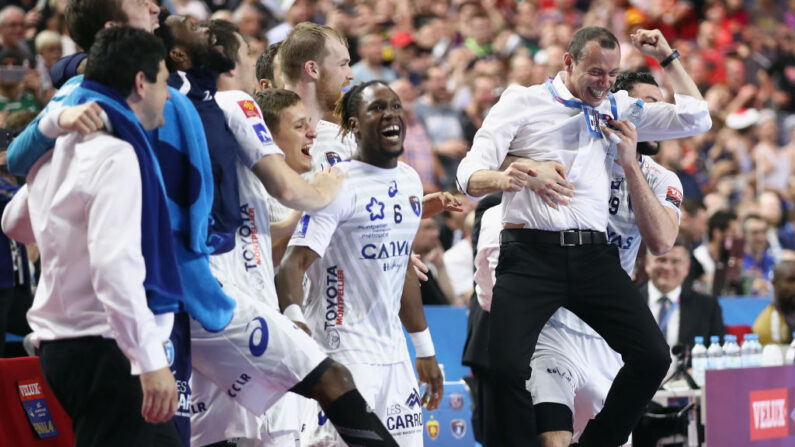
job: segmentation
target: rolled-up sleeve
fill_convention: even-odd
[[[708,131],[713,126],[706,101],[682,94],[674,94],[675,104],[661,102],[645,104],[643,115],[638,128],[638,141],[656,141],[694,136]]]
[[[482,170],[498,170],[506,157],[512,141],[521,127],[527,122],[529,113],[528,89],[520,86],[511,86],[503,94],[499,100],[487,115],[480,129],[475,135],[471,149],[460,163],[458,168],[456,181],[459,190],[473,200],[477,200],[481,197],[470,196],[467,192],[470,179],[475,172]]]

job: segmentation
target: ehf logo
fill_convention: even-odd
[[[272,139],[266,127],[261,123],[257,123],[252,126],[253,129],[262,143],[265,144],[272,142]]]
[[[460,410],[464,407],[464,403],[465,403],[463,394],[456,392],[452,392],[448,397],[448,405],[452,410],[456,411]]]
[[[326,158],[330,166],[333,166],[341,161],[341,158],[339,154],[335,152],[331,151],[325,153]]]
[[[461,419],[453,419],[450,424],[450,429],[453,437],[457,439],[461,439],[465,436],[466,432],[466,424],[465,420]]]
[[[410,408],[414,408],[416,406],[421,405],[421,398],[416,388],[415,389],[414,388],[406,401],[406,405]]]
[[[173,344],[170,340],[166,340],[163,344],[165,355],[166,355],[167,363],[169,367],[173,365],[175,358],[175,352]]]
[[[420,216],[422,209],[421,201],[420,200],[417,196],[413,195],[409,197],[409,200],[413,211],[414,211],[415,215]]]

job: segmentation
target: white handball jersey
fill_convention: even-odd
[[[231,283],[252,297],[257,297],[278,311],[278,302],[273,280],[272,247],[270,233],[269,211],[267,202],[268,194],[261,182],[249,168],[266,155],[277,154],[283,156],[283,152],[275,145],[269,131],[265,125],[259,108],[250,96],[241,91],[224,91],[217,93],[216,100],[223,111],[228,125],[237,139],[240,149],[236,167],[242,223],[236,231],[234,249],[228,252],[210,257],[210,263],[213,274],[223,285]]]
[[[349,160],[357,153],[357,146],[354,135],[348,133],[344,139],[340,134],[340,126],[334,123],[320,119],[316,127],[317,136],[310,150],[310,154],[312,157],[312,172],[321,170],[323,165],[334,165],[339,162]]]
[[[621,265],[628,275],[632,274],[641,240],[641,234],[634,213],[624,171],[618,164],[614,164],[611,173],[608,226],[607,231],[608,242],[618,247]],[[675,174],[660,165],[647,156],[640,156],[639,164],[644,177],[658,200],[663,206],[674,210],[679,218],[681,217],[680,205],[683,197],[681,182]],[[591,336],[598,336],[594,330],[568,310],[561,308],[550,319],[551,324],[561,324],[572,330]]]
[[[305,313],[314,337],[327,351],[331,357],[345,364],[361,363],[388,364],[406,360],[408,353],[399,318],[400,302],[412,244],[421,216],[422,185],[418,175],[412,168],[400,161],[395,169],[383,169],[355,160],[338,163],[339,169],[348,174],[335,201],[322,210],[302,215],[289,246],[307,246],[320,256],[307,271],[311,284]]]

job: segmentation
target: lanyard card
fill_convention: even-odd
[[[58,436],[58,432],[55,426],[44,395],[40,379],[32,379],[28,380],[22,380],[17,382],[20,401],[35,435],[39,439],[44,439]]]
[[[581,104],[581,108],[584,115],[587,128],[590,135],[595,138],[603,139],[602,133],[599,126],[600,121],[600,117],[598,112],[591,106],[586,104]]]

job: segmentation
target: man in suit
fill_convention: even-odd
[[[650,280],[640,286],[641,295],[647,300],[649,306],[669,345],[674,347],[677,343],[692,349],[695,335],[707,338],[712,335],[722,336],[726,333],[722,318],[722,312],[717,299],[713,296],[697,293],[688,285],[682,286],[690,267],[690,256],[687,242],[680,235],[676,240],[672,249],[663,255],[655,256],[650,253],[647,254],[645,267]]]

